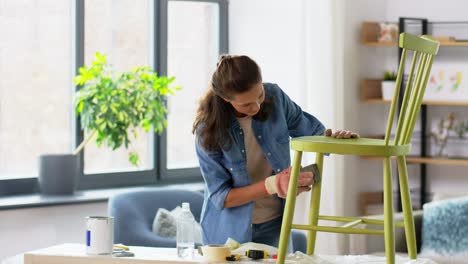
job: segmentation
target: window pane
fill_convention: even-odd
[[[168,76],[176,76],[176,83],[183,88],[174,96],[169,98],[169,109],[167,137],[167,168],[182,168],[197,167],[198,163],[194,148],[194,137],[191,132],[199,98],[203,95],[207,88],[211,75],[215,68],[219,50],[219,4],[213,3],[174,1],[169,1],[168,9]]]
[[[152,5],[150,0],[87,0],[85,4],[85,64],[89,64],[94,58],[95,52],[100,52],[108,55],[108,60],[116,70],[130,70],[131,67],[144,65],[151,66],[152,62],[151,42]],[[123,147],[115,151],[103,145],[99,148],[92,142],[85,147],[85,174],[125,171],[144,170],[153,168],[152,156],[153,142],[152,133],[146,133],[139,131],[137,140],[130,138],[132,142],[127,150]],[[139,167],[134,167],[128,160],[128,151],[137,152],[140,158]]]
[[[0,41],[0,179],[32,177],[38,175],[37,158],[39,154],[46,154],[71,153],[72,139],[72,75],[72,14],[71,9],[72,1],[54,0],[41,1],[29,0],[21,1],[0,1],[0,31],[2,35]]]

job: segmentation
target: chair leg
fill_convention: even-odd
[[[279,243],[277,263],[283,264],[287,253],[287,249],[290,235],[295,206],[297,192],[298,178],[299,173],[301,165],[302,151],[296,151],[295,154],[291,172],[286,202],[285,208],[283,216]]]
[[[309,226],[317,226],[318,222],[319,212],[320,206],[321,186],[323,178],[322,170],[323,168],[323,153],[316,153],[316,163],[319,171],[322,177],[320,181],[314,183],[312,190],[310,205],[309,216]],[[315,247],[317,231],[315,230],[309,230],[307,238],[307,255],[314,255]]]
[[[406,158],[403,156],[399,156],[397,160],[398,162],[398,167],[400,186],[402,202],[402,206],[404,217],[404,221],[406,238],[408,254],[411,259],[417,259],[416,239],[414,222],[410,191],[408,183],[408,176],[406,162]]]
[[[392,183],[391,162],[389,157],[385,157],[383,165],[384,179],[383,178],[384,184],[384,226],[385,246],[385,250],[386,254],[387,264],[395,264],[395,253],[394,232],[393,199],[392,191],[393,193]]]

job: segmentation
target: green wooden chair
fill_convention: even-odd
[[[389,113],[384,140],[363,138],[353,139],[338,139],[322,136],[310,136],[294,138],[291,141],[291,149],[295,151],[285,210],[283,218],[277,263],[284,263],[291,229],[297,229],[308,230],[307,247],[307,254],[312,255],[314,251],[317,231],[352,234],[384,235],[387,263],[395,264],[394,226],[405,228],[409,256],[412,260],[417,258],[415,233],[405,156],[410,152],[410,141],[420,108],[423,96],[434,58],[438,51],[439,43],[425,36],[420,37],[406,33],[400,33],[399,46],[403,49],[396,82],[396,87]],[[292,224],[297,190],[297,180],[300,169],[303,152],[316,152],[316,165],[321,173],[324,154],[329,153],[347,155],[357,155],[378,156],[383,157],[384,220],[379,220],[355,217],[327,216],[319,216],[321,188],[321,181],[316,182],[312,189],[308,225]],[[398,166],[404,222],[394,222],[392,194],[391,157],[396,157]],[[395,138],[390,140],[392,127],[403,77],[407,51],[413,51],[413,57],[407,82],[398,118]],[[344,226],[324,226],[318,225],[318,220],[344,222]],[[383,226],[383,230],[354,228],[359,224],[376,225]],[[321,180],[326,180],[326,176],[322,175]]]

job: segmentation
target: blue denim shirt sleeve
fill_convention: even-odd
[[[222,152],[206,152],[200,144],[196,138],[196,153],[198,157],[199,161],[200,169],[205,182],[205,188],[208,193],[209,199],[215,206],[218,210],[222,210],[224,207],[224,203],[227,195],[232,188],[232,181],[231,176],[227,170],[222,166],[220,162],[222,157]]]
[[[291,100],[287,94],[285,93],[275,84],[280,92],[278,98],[283,107],[286,116],[286,120],[288,125],[288,129],[291,137],[309,136],[316,135],[323,135],[325,131],[325,128],[321,122],[316,118],[308,113],[303,111],[295,102]]]

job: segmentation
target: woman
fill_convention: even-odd
[[[196,150],[205,184],[205,198],[201,218],[203,244],[224,244],[229,237],[241,243],[252,241],[278,247],[284,204],[289,180],[290,164],[289,138],[293,137],[324,134],[325,129],[321,122],[311,115],[303,111],[275,84],[263,83],[260,69],[254,61],[246,56],[222,56],[212,77],[210,88],[200,102],[192,132],[196,135]],[[298,194],[310,190],[314,176],[312,172],[302,172],[299,177]],[[339,138],[348,138],[358,136],[350,131],[338,131],[333,134],[327,129],[327,135]]]

